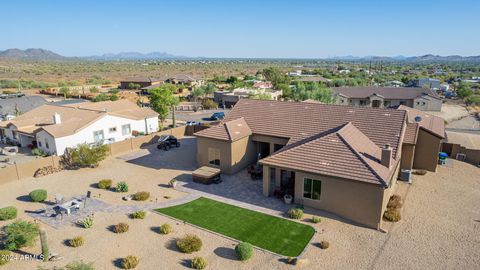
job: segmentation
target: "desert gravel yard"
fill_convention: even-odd
[[[128,255],[137,255],[141,261],[137,269],[188,269],[190,260],[197,255],[208,259],[208,269],[392,269],[477,269],[480,264],[480,169],[469,164],[453,161],[453,167],[439,167],[436,173],[428,173],[423,176],[414,175],[413,184],[399,183],[397,192],[404,200],[401,210],[402,220],[388,227],[389,232],[385,233],[353,225],[332,215],[319,211],[310,212],[323,218],[319,224],[310,223],[309,208],[302,222],[317,231],[302,257],[307,260],[304,266],[296,267],[285,264],[285,259],[257,249],[253,258],[246,262],[237,261],[233,249],[237,242],[158,214],[149,213],[145,220],[132,220],[125,213],[101,212],[95,214],[95,225],[90,230],[70,225],[57,230],[46,225],[40,225],[47,231],[50,250],[64,257],[60,262],[14,261],[0,267],[1,270],[46,269],[63,266],[76,259],[94,263],[96,269],[118,269],[118,260]],[[136,203],[121,201],[122,194],[97,189],[95,183],[102,178],[113,178],[114,182],[127,181],[133,191],[150,191],[152,201],[140,203],[161,203],[184,198],[187,194],[167,187],[168,180],[190,173],[195,167],[194,140],[186,141],[181,148],[166,152],[149,149],[133,152],[121,158],[108,158],[97,169],[83,169],[75,171],[65,171],[37,179],[33,178],[9,182],[0,186],[0,206],[15,205],[19,210],[18,218],[33,221],[24,211],[42,208],[43,204],[26,201],[23,197],[35,188],[43,188],[49,191],[48,199],[52,200],[57,192],[67,197],[82,194],[91,189],[95,198],[111,204],[127,205]],[[197,234],[204,241],[201,251],[191,254],[183,254],[176,249],[174,240],[188,233]],[[109,228],[120,221],[130,224],[130,231],[121,235],[113,233]],[[84,236],[85,245],[78,248],[69,247],[64,241],[76,236]],[[157,228],[164,223],[170,223],[175,231],[171,235],[160,235]],[[40,243],[31,248],[24,248],[22,252],[40,254]],[[324,239],[330,243],[329,249],[322,250],[316,245]],[[0,221],[1,228],[12,221]],[[23,253],[15,253],[16,257]]]

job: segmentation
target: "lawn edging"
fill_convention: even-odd
[[[209,198],[203,197],[199,198],[203,198],[234,207],[237,207],[245,210],[254,212],[275,218],[278,218],[286,221],[300,224],[309,227],[313,230],[313,233],[309,239],[305,244],[298,255],[292,257],[300,258],[306,253],[307,247],[311,245],[314,238],[318,232],[316,228],[307,224],[303,224],[303,223],[280,216],[274,215],[267,213],[256,211],[227,203]],[[162,207],[157,209],[153,209],[153,212],[173,220],[179,223],[183,223],[185,225],[189,225],[193,227],[213,234],[224,238],[238,243],[243,241],[233,237],[212,230],[190,222],[184,220],[158,211],[164,207]],[[281,258],[290,257],[287,255],[283,255],[265,248],[260,247],[252,243],[250,244],[256,249]],[[164,208],[169,208],[168,206]],[[190,202],[184,203],[186,204]]]

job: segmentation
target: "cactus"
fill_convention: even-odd
[[[48,261],[49,259],[49,251],[48,247],[46,231],[42,229],[40,229],[39,234],[40,234],[41,248],[42,249],[43,261]]]

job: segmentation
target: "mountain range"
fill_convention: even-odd
[[[32,48],[24,50],[14,48],[0,51],[0,59],[24,60],[39,61],[56,61],[79,60],[96,60],[100,61],[131,60],[158,60],[193,59],[207,59],[202,57],[190,57],[174,55],[164,52],[156,52],[146,53],[132,52],[108,53],[101,55],[82,57],[67,57],[45,49],[36,48]],[[349,55],[345,56],[338,56],[326,58],[323,60],[338,61],[387,61],[424,62],[446,62],[450,61],[457,62],[480,62],[480,55],[476,56],[466,56],[454,55],[444,56],[429,54],[419,56],[396,56],[392,57],[376,56],[361,56],[363,57]]]

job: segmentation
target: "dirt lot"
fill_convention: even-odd
[[[305,256],[309,263],[302,269],[476,269],[480,263],[480,186],[479,169],[469,164],[454,161],[452,168],[440,167],[437,172],[415,177],[412,185],[399,183],[397,192],[406,194],[401,221],[392,226],[388,234],[350,224],[332,216],[319,212],[323,217],[320,224],[311,224],[319,232],[314,236],[313,245],[324,239],[330,241],[330,249],[322,250],[314,245],[308,247]],[[131,254],[138,256],[141,261],[138,269],[188,269],[189,260],[195,256],[204,256],[209,264],[208,269],[291,269],[295,267],[284,264],[283,259],[264,252],[256,251],[254,258],[244,263],[236,260],[232,249],[235,242],[174,221],[151,212],[145,220],[131,220],[126,215],[115,213],[97,213],[95,217],[95,226],[90,229],[68,226],[58,230],[42,225],[47,231],[51,250],[65,257],[64,261],[53,263],[16,261],[5,265],[1,269],[35,269],[38,265],[52,269],[54,265],[62,266],[71,261],[80,259],[94,263],[97,269],[118,269],[118,259]],[[0,187],[0,206],[15,205],[21,210],[20,218],[29,219],[22,211],[42,208],[41,204],[27,202],[17,199],[35,188],[46,188],[51,196],[59,192],[67,196],[93,190],[96,197],[101,192],[89,186],[102,178],[128,181],[133,190],[149,190],[155,198],[162,199],[165,194],[179,199],[186,194],[168,188],[164,186],[172,177],[193,170],[195,155],[191,154],[196,144],[187,144],[182,148],[173,150],[169,153],[147,149],[120,158],[109,158],[99,168],[63,172],[41,178],[10,182]],[[187,233],[194,233],[200,236],[204,244],[200,252],[193,254],[183,254],[177,251],[172,240]],[[108,227],[119,222],[130,223],[130,232],[118,235],[111,232]],[[75,249],[65,245],[64,240],[79,235],[86,239],[86,245]],[[175,232],[171,235],[164,236],[157,233],[157,227],[165,222],[173,224]],[[110,203],[121,203],[119,195],[105,190],[99,198]],[[38,243],[34,248],[24,250],[36,254],[41,251]],[[0,226],[9,223],[0,221]]]

